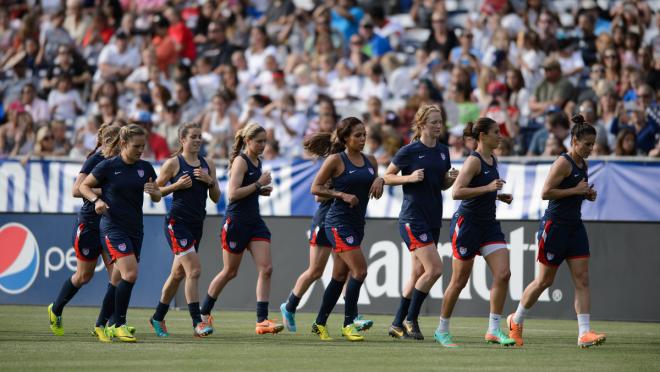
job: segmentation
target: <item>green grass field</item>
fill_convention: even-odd
[[[592,327],[609,335],[605,345],[584,350],[576,346],[577,322],[530,319],[525,322],[525,346],[521,348],[504,348],[483,343],[483,336],[488,320],[484,318],[452,318],[452,332],[460,349],[447,350],[434,343],[432,336],[437,320],[433,317],[422,317],[420,325],[427,338],[422,342],[394,340],[386,335],[391,316],[373,316],[375,323],[363,343],[351,343],[339,338],[342,314],[334,313],[328,324],[335,341],[323,342],[308,331],[315,315],[308,313],[298,314],[298,333],[260,336],[254,334],[254,314],[250,312],[215,312],[217,332],[207,339],[193,339],[188,311],[170,311],[167,318],[170,337],[166,339],[156,338],[147,321],[153,310],[129,309],[129,324],[137,327],[138,344],[101,343],[88,333],[96,318],[97,308],[66,307],[64,314],[65,337],[54,337],[49,330],[45,306],[0,306],[0,371],[15,370],[118,370],[226,370],[233,371],[286,370],[290,371],[333,370],[386,371],[451,370],[511,371],[548,370],[643,371],[660,370],[660,323],[594,322]],[[270,315],[279,318],[278,312]]]

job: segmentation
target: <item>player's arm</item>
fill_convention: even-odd
[[[93,189],[99,186],[99,183],[97,179],[93,174],[89,174],[84,180],[80,186],[80,192],[84,198],[94,203],[96,213],[100,215],[107,211],[110,207],[98,196],[96,194]]]
[[[586,181],[582,179],[575,187],[567,189],[559,189],[558,187],[562,180],[567,177],[570,176],[572,168],[570,162],[563,157],[559,157],[553,164],[546,179],[543,187],[542,196],[542,200],[555,200],[577,195],[587,196],[591,190]]]
[[[214,203],[218,203],[221,193],[218,182],[216,172],[216,168],[214,162],[209,158],[205,158],[209,168],[209,174],[212,179],[212,183],[209,188],[209,196]]]
[[[383,191],[383,187],[385,182],[383,178],[378,176],[378,164],[376,159],[372,154],[367,157],[371,164],[374,171],[375,178],[370,188],[369,194],[372,198],[379,199],[382,195]]]
[[[265,172],[258,181],[243,187],[241,187],[245,174],[247,171],[247,162],[241,157],[236,157],[233,162],[231,167],[229,180],[227,188],[227,197],[230,202],[236,201],[245,198],[253,193],[257,192],[266,184],[270,183],[270,176],[269,172]],[[265,180],[264,175],[269,179],[263,185],[261,179]]]
[[[355,195],[343,193],[329,188],[328,181],[331,180],[332,176],[338,176],[343,172],[344,168],[343,162],[338,154],[334,154],[327,157],[324,161],[311,186],[311,193],[317,196],[330,199],[332,198],[342,200],[352,206],[357,205],[359,201]]]
[[[459,171],[452,167],[445,175],[443,182],[443,185],[442,190],[446,190],[453,186],[459,174]]]
[[[162,197],[168,195],[177,190],[190,187],[193,185],[189,175],[185,175],[179,178],[176,183],[168,185],[168,182],[179,172],[179,163],[177,158],[170,158],[162,166],[156,182],[159,187]]]
[[[400,170],[397,165],[391,162],[388,167],[383,177],[385,184],[391,186],[396,186],[408,183],[413,183],[422,181],[424,178],[424,170],[422,169],[415,170],[414,172],[409,175],[399,175]]]
[[[80,190],[80,187],[87,176],[89,174],[85,173],[79,173],[73,186],[72,192],[72,196],[75,198],[83,198],[83,195]],[[93,191],[97,196],[101,196],[102,192],[100,188],[94,188]]]
[[[490,183],[488,185],[476,187],[468,187],[470,182],[481,170],[481,164],[479,159],[474,156],[469,156],[465,161],[463,166],[453,186],[452,193],[453,200],[462,200],[474,198],[487,193],[496,191],[502,188],[504,181],[499,179],[494,180]]]

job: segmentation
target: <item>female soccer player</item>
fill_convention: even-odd
[[[114,140],[119,142],[121,150],[119,155],[100,162],[85,179],[80,187],[81,195],[94,204],[96,213],[101,215],[100,226],[101,239],[106,250],[110,253],[114,266],[113,274],[121,277],[116,289],[114,311],[104,331],[109,338],[114,337],[123,342],[137,342],[135,338],[126,325],[126,316],[132,290],[138,276],[138,266],[143,236],[143,214],[142,209],[144,193],[148,193],[152,201],[157,202],[162,198],[157,184],[153,181],[157,176],[150,163],[140,159],[146,143],[146,133],[139,125],[131,124],[120,129],[119,136]],[[97,196],[93,189],[99,187],[103,190],[101,196]]]
[[[179,129],[180,148],[175,155],[164,163],[156,182],[163,196],[173,193],[173,201],[171,209],[165,219],[165,235],[171,250],[175,256],[170,274],[163,287],[160,301],[150,321],[157,336],[162,337],[169,336],[164,320],[171,302],[181,281],[185,278],[185,294],[193,326],[193,336],[198,337],[205,337],[212,333],[212,328],[201,319],[198,289],[198,280],[201,273],[201,265],[197,252],[202,237],[203,223],[206,213],[207,194],[215,204],[219,201],[220,193],[214,163],[199,154],[202,141],[202,132],[200,124],[192,122],[182,125]]]
[[[374,156],[367,156],[362,153],[366,138],[365,126],[358,118],[350,117],[342,120],[333,133],[319,133],[312,136],[308,143],[308,151],[319,156],[327,156],[313,182],[311,191],[316,196],[333,199],[325,220],[325,233],[334,251],[334,262],[332,279],[324,293],[322,304],[315,322],[312,326],[312,331],[320,336],[321,340],[331,340],[326,327],[327,319],[341,294],[343,285],[350,270],[351,275],[347,285],[345,300],[345,315],[342,335],[350,341],[362,341],[363,337],[359,332],[354,322],[357,315],[357,303],[361,286],[367,274],[366,261],[360,247],[364,234],[366,208],[370,197],[378,198],[382,195],[384,180],[377,175],[377,164]],[[333,190],[328,187],[328,180],[332,180]]]
[[[459,172],[452,168],[447,146],[438,142],[438,138],[441,133],[443,122],[442,110],[437,106],[425,105],[418,110],[413,121],[414,136],[411,143],[403,147],[397,152],[389,166],[384,177],[386,185],[403,185],[404,198],[399,218],[399,226],[400,234],[412,255],[411,277],[404,288],[399,308],[389,331],[389,335],[396,338],[411,338],[419,340],[425,339],[418,326],[418,316],[423,302],[434,284],[442,274],[442,261],[437,251],[436,245],[439,239],[442,216],[442,191],[452,186]]]
[[[277,333],[283,330],[283,326],[268,319],[268,309],[272,269],[270,243],[271,233],[260,215],[258,198],[260,195],[269,196],[272,190],[270,173],[267,171],[262,173],[260,157],[266,144],[266,130],[254,122],[244,127],[236,133],[234,145],[230,160],[230,176],[227,191],[229,203],[222,229],[223,267],[222,271],[216,275],[209,285],[208,292],[201,310],[202,318],[212,327],[213,319],[210,313],[219,295],[227,283],[237,275],[244,251],[248,249],[252,255],[258,274],[256,289],[257,307],[257,321],[255,330],[257,334]]]
[[[496,219],[496,200],[508,203],[512,203],[512,194],[498,194],[506,181],[500,179],[497,167],[497,161],[493,155],[493,150],[497,148],[501,139],[497,123],[489,118],[480,118],[474,123],[468,123],[463,134],[476,140],[476,149],[467,157],[454,185],[452,194],[455,200],[462,200],[457,212],[453,215],[450,230],[454,259],[452,265],[452,278],[444,293],[439,326],[434,335],[435,340],[445,347],[456,347],[449,332],[449,320],[458,297],[468,280],[472,269],[475,255],[479,254],[484,257],[493,275],[493,279],[490,296],[490,310],[489,327],[484,339],[490,343],[498,343],[502,345],[511,345],[515,343],[500,330],[500,321],[510,276],[508,248],[500,224]]]
[[[538,233],[538,260],[542,265],[536,279],[527,286],[515,313],[508,315],[509,335],[519,347],[523,345],[523,321],[529,310],[536,302],[543,291],[552,285],[560,264],[566,259],[575,287],[575,309],[577,314],[579,330],[577,345],[583,348],[601,344],[606,341],[606,335],[592,331],[590,327],[590,298],[588,266],[590,252],[587,234],[581,219],[581,206],[584,199],[595,201],[598,193],[588,183],[587,163],[585,159],[590,155],[596,139],[596,131],[593,126],[587,124],[581,115],[577,115],[571,119],[575,124],[571,130],[572,140],[570,152],[561,154],[553,164],[543,187],[542,198],[550,201],[540,225]]]
[[[62,319],[62,313],[65,306],[76,294],[81,287],[90,281],[93,275],[100,254],[110,275],[113,267],[107,254],[102,249],[99,231],[100,216],[96,214],[93,203],[85,199],[82,207],[77,216],[77,222],[73,238],[73,246],[75,250],[77,261],[76,272],[68,279],[64,283],[54,303],[48,305],[49,322],[53,334],[60,336],[64,334]],[[105,159],[104,153],[109,156],[115,156],[117,151],[108,145],[118,136],[120,126],[111,122],[103,124],[98,131],[96,148],[89,154],[80,171],[73,187],[73,196],[77,198],[81,197],[80,186],[88,174],[93,170],[96,165]],[[108,318],[98,320],[103,322],[100,326],[95,327],[94,334],[101,333],[100,337],[104,338],[103,328]],[[102,194],[100,189],[93,190],[98,195]],[[114,285],[110,283],[109,288]]]

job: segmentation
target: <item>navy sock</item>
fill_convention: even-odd
[[[324,292],[321,307],[317,316],[316,320],[316,324],[321,325],[325,325],[329,316],[337,302],[341,294],[343,287],[343,281],[338,281],[333,278]]]
[[[198,323],[202,322],[200,310],[199,302],[195,302],[193,303],[189,303],[188,305],[188,309],[193,323],[193,327],[196,327]]]
[[[135,283],[128,282],[122,279],[117,286],[115,297],[115,311],[109,323],[110,325],[114,325],[117,327],[119,327],[126,324],[126,317],[129,305],[132,290]]]
[[[64,307],[75,295],[78,292],[79,288],[75,287],[72,282],[70,277],[64,282],[57,298],[53,304],[52,311],[56,316],[61,316]]]
[[[257,303],[256,311],[257,317],[257,321],[258,323],[262,322],[268,318],[268,306],[269,302],[265,302],[259,301]]]
[[[409,321],[417,320],[422,305],[428,294],[420,291],[415,288],[412,295],[411,301],[406,320]]]
[[[409,307],[410,307],[411,299],[403,297],[402,296],[399,307],[396,314],[393,322],[392,325],[397,327],[401,327],[403,326],[402,322],[406,317],[407,316]]]
[[[363,283],[363,282],[356,279],[350,276],[347,286],[346,290],[345,303],[345,312],[344,327],[353,323],[354,320],[358,313],[358,307],[357,305],[359,297],[360,289]]]
[[[288,312],[295,313],[301,298],[296,296],[292,291],[291,293],[286,304],[286,309]]]
[[[169,309],[169,304],[165,304],[159,301],[154,314],[153,314],[152,318],[157,321],[163,321]]]
[[[96,324],[97,327],[105,327],[107,322],[114,312],[115,304],[115,297],[116,287],[112,283],[108,283],[108,286],[105,294],[100,312]]]
[[[204,315],[209,315],[214,306],[217,299],[212,297],[211,296],[207,294],[201,309],[201,314]]]

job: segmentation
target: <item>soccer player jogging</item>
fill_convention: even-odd
[[[172,206],[165,218],[164,230],[166,239],[174,256],[171,272],[163,287],[160,300],[150,322],[157,336],[164,337],[169,336],[164,320],[172,300],[181,281],[185,278],[185,294],[193,326],[193,336],[204,337],[212,333],[212,327],[201,319],[198,289],[198,280],[201,273],[200,259],[197,253],[203,232],[203,223],[206,213],[207,194],[215,204],[219,201],[220,191],[213,161],[200,156],[202,133],[201,126],[197,123],[186,123],[179,128],[180,147],[173,157],[167,160],[163,165],[157,180],[162,196],[173,194]]]
[[[77,216],[77,221],[73,236],[73,244],[77,260],[76,272],[64,282],[56,300],[48,306],[50,328],[55,335],[60,336],[64,334],[62,319],[62,312],[67,303],[74,297],[81,287],[90,281],[93,276],[99,255],[101,255],[110,275],[113,267],[106,252],[102,250],[99,229],[100,216],[95,212],[93,203],[85,199],[82,207]],[[88,174],[92,172],[96,165],[108,157],[115,156],[118,150],[109,146],[113,139],[117,137],[120,129],[120,125],[115,125],[111,122],[103,124],[98,131],[96,148],[89,154],[80,171],[73,187],[73,197],[81,198],[80,186]],[[103,330],[108,317],[112,312],[114,305],[110,307],[108,315],[99,317],[99,324],[94,329],[94,333],[104,340],[106,339]],[[95,194],[100,196],[102,190],[94,189]],[[114,285],[110,282],[109,287]]]
[[[569,152],[561,154],[552,165],[543,187],[542,198],[550,201],[540,224],[538,235],[538,260],[541,264],[539,272],[533,282],[527,286],[515,313],[508,315],[509,336],[515,340],[518,346],[523,346],[523,322],[529,310],[536,302],[543,291],[551,286],[561,263],[566,259],[575,287],[575,310],[577,314],[579,332],[577,344],[583,348],[601,344],[606,341],[606,335],[592,331],[590,327],[590,297],[588,267],[590,252],[588,238],[581,216],[582,200],[596,201],[597,193],[588,182],[587,164],[586,159],[592,151],[596,138],[596,131],[593,126],[587,124],[581,115],[576,115],[571,119],[575,124],[571,130],[571,148]]]
[[[270,246],[271,233],[260,215],[258,198],[260,195],[269,196],[272,190],[270,172],[263,172],[260,157],[266,145],[266,132],[264,128],[251,122],[236,133],[233,150],[229,161],[230,171],[227,193],[229,202],[222,228],[221,236],[223,259],[223,269],[214,278],[209,285],[208,292],[201,309],[202,319],[213,327],[213,318],[210,313],[219,295],[228,282],[236,276],[245,250],[249,250],[251,254],[258,272],[256,288],[257,310],[257,321],[255,330],[257,334],[277,333],[283,330],[283,326],[268,319],[268,309],[272,270],[272,262]]]
[[[490,308],[489,325],[485,338],[486,342],[510,346],[515,342],[501,331],[500,324],[501,316],[510,277],[508,248],[500,224],[496,219],[496,200],[511,204],[513,197],[509,194],[498,194],[505,182],[499,178],[496,159],[493,155],[493,150],[497,148],[501,139],[498,124],[490,118],[480,118],[474,123],[468,123],[463,134],[476,140],[477,147],[466,159],[453,187],[453,199],[462,201],[451,222],[450,233],[453,253],[452,272],[451,280],[444,293],[439,326],[434,335],[435,340],[445,347],[456,347],[449,330],[449,322],[452,312],[460,293],[468,281],[473,266],[475,255],[481,254],[492,272],[493,280],[490,293]]]
[[[414,141],[398,150],[387,170],[384,178],[387,185],[403,185],[404,198],[399,217],[399,232],[412,255],[412,266],[410,279],[405,285],[398,311],[388,333],[395,338],[410,338],[420,340],[425,339],[418,326],[418,316],[422,305],[430,290],[442,273],[442,261],[437,251],[436,245],[439,239],[442,215],[442,191],[452,186],[458,174],[451,166],[448,148],[437,141],[443,126],[443,116],[440,107],[432,105],[425,105],[418,110],[413,121]]]
[[[320,197],[334,199],[325,217],[325,234],[333,248],[334,260],[332,279],[324,293],[321,307],[315,322],[312,326],[312,332],[318,334],[322,340],[330,340],[326,325],[327,320],[338,300],[347,277],[350,271],[345,298],[345,316],[341,334],[350,341],[363,341],[355,322],[358,312],[357,305],[360,289],[367,274],[366,261],[360,247],[364,234],[366,209],[370,197],[378,198],[382,195],[384,180],[377,175],[377,164],[374,156],[367,156],[362,153],[365,144],[366,134],[364,124],[356,117],[349,117],[340,121],[333,133],[318,133],[309,138],[307,142],[308,151],[318,156],[327,156],[313,182],[311,190],[313,194]],[[328,180],[332,181],[333,189],[328,188]]]
[[[152,181],[156,179],[156,173],[149,162],[140,159],[146,145],[146,133],[139,125],[131,124],[120,129],[119,136],[114,140],[120,142],[120,155],[101,161],[85,179],[80,187],[80,191],[84,198],[93,203],[97,214],[101,215],[100,225],[100,236],[105,249],[109,252],[114,265],[113,278],[120,277],[116,286],[114,311],[104,332],[110,339],[114,337],[123,342],[136,342],[136,338],[126,325],[126,316],[132,290],[138,276],[138,266],[143,236],[143,214],[142,209],[144,193],[148,193],[152,201],[157,202],[162,198],[157,184]],[[101,196],[96,195],[93,189],[100,187],[102,191]]]

